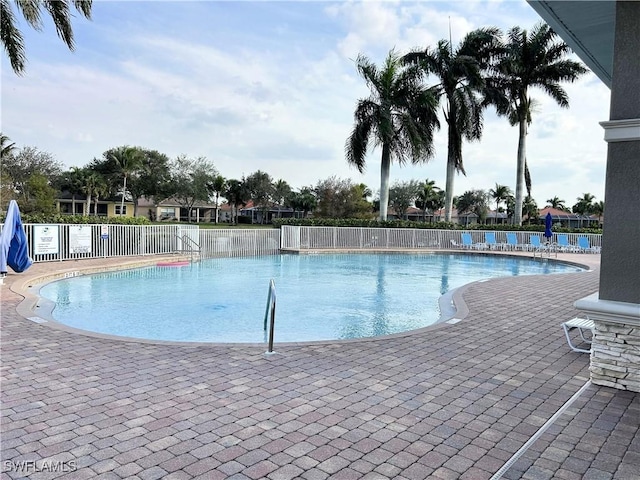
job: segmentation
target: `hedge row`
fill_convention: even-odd
[[[466,226],[450,222],[440,222],[430,223],[401,220],[390,220],[386,221],[359,219],[341,219],[319,218],[298,219],[290,218],[273,218],[273,226],[279,229],[282,225],[303,226],[346,227],[396,228],[438,229],[453,230],[478,230],[501,231],[545,231],[544,225],[527,225],[517,226],[508,224],[504,225],[494,225],[474,224]],[[601,234],[603,230],[594,228],[583,228],[579,229],[554,226],[553,231],[563,233],[588,233]]]
[[[385,221],[361,219],[341,219],[319,218],[298,219],[288,218],[273,218],[272,223],[275,228],[279,228],[283,225],[308,226],[341,227],[399,228],[437,229],[452,230],[479,230],[502,231],[544,231],[544,225],[494,225],[474,224],[465,226],[449,222],[440,222],[430,223],[401,220],[391,220]],[[65,215],[21,214],[23,223],[74,224],[110,224],[133,225],[149,225],[152,223],[145,217],[103,217],[72,215]],[[578,229],[553,226],[553,231],[560,233],[586,233],[601,234],[602,230],[598,228],[582,228]],[[4,222],[4,216],[0,216],[0,222]]]
[[[94,216],[72,215],[62,215],[56,214],[52,215],[36,214],[21,214],[21,219],[24,224],[39,224],[43,223],[50,224],[109,224],[132,225],[148,225],[152,223],[146,217],[112,217]],[[4,216],[2,216],[1,222],[4,222]]]

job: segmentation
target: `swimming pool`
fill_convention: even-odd
[[[56,281],[42,287],[39,295],[56,303],[51,315],[56,321],[75,328],[113,335],[156,340],[215,342],[264,342],[263,324],[269,280],[274,278],[277,291],[276,342],[290,342],[368,337],[396,333],[428,326],[439,321],[438,299],[445,292],[477,280],[503,276],[575,272],[583,270],[573,265],[504,256],[449,254],[324,254],[320,255],[272,255],[257,257],[212,259],[181,267],[154,267],[82,276]]]

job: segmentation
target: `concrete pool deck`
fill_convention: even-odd
[[[68,478],[339,479],[490,479],[499,471],[508,479],[637,479],[640,468],[640,394],[587,384],[589,356],[570,351],[559,323],[577,315],[572,302],[598,290],[599,255],[559,254],[559,259],[590,265],[593,271],[560,275],[512,277],[471,284],[460,293],[469,312],[461,321],[406,335],[358,341],[276,346],[276,355],[264,355],[265,347],[215,344],[198,346],[135,342],[78,334],[28,320],[22,300],[34,278],[104,267],[120,267],[160,258],[120,258],[34,264],[25,274],[9,274],[2,286],[1,368],[2,372],[2,478]],[[536,432],[554,416],[555,421],[538,437]],[[514,463],[511,458],[527,443],[529,447]],[[556,414],[573,396],[575,402]]]

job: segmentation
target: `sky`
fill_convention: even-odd
[[[505,31],[516,25],[527,30],[541,20],[525,0],[453,1],[204,1],[122,1],[94,0],[91,21],[77,14],[73,21],[76,50],[71,53],[58,37],[49,19],[40,33],[18,22],[25,38],[28,62],[24,76],[16,76],[2,54],[1,129],[19,148],[30,146],[51,153],[64,167],[85,166],[108,149],[126,144],[156,150],[170,156],[207,157],[225,178],[242,178],[260,169],[298,189],[333,176],[367,184],[376,193],[380,184],[380,149],[371,149],[363,175],[345,161],[344,146],[353,126],[353,113],[358,99],[368,97],[369,90],[357,74],[354,59],[361,53],[380,65],[391,49],[404,53],[450,37],[456,45],[470,30],[494,25]],[[584,192],[594,194],[597,201],[604,200],[606,145],[600,121],[608,120],[610,92],[591,71],[574,84],[565,84],[571,107],[563,110],[541,91],[531,91],[538,103],[527,139],[527,156],[533,182],[533,197],[541,208],[555,195],[571,207]],[[483,140],[462,145],[466,176],[455,176],[454,195],[460,195],[470,189],[492,189],[496,183],[515,189],[518,130],[491,110],[485,111]],[[446,127],[435,134],[435,157],[420,165],[392,165],[390,182],[431,179],[444,189],[446,168]]]

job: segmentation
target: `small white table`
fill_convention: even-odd
[[[581,318],[577,317],[562,323],[562,324],[568,344],[573,351],[585,353],[590,353],[592,351],[574,346],[569,335],[569,331],[572,329],[578,329],[580,336],[585,343],[591,344],[591,339],[584,336],[584,330],[590,330],[592,339],[595,328],[594,322],[587,318]]]

